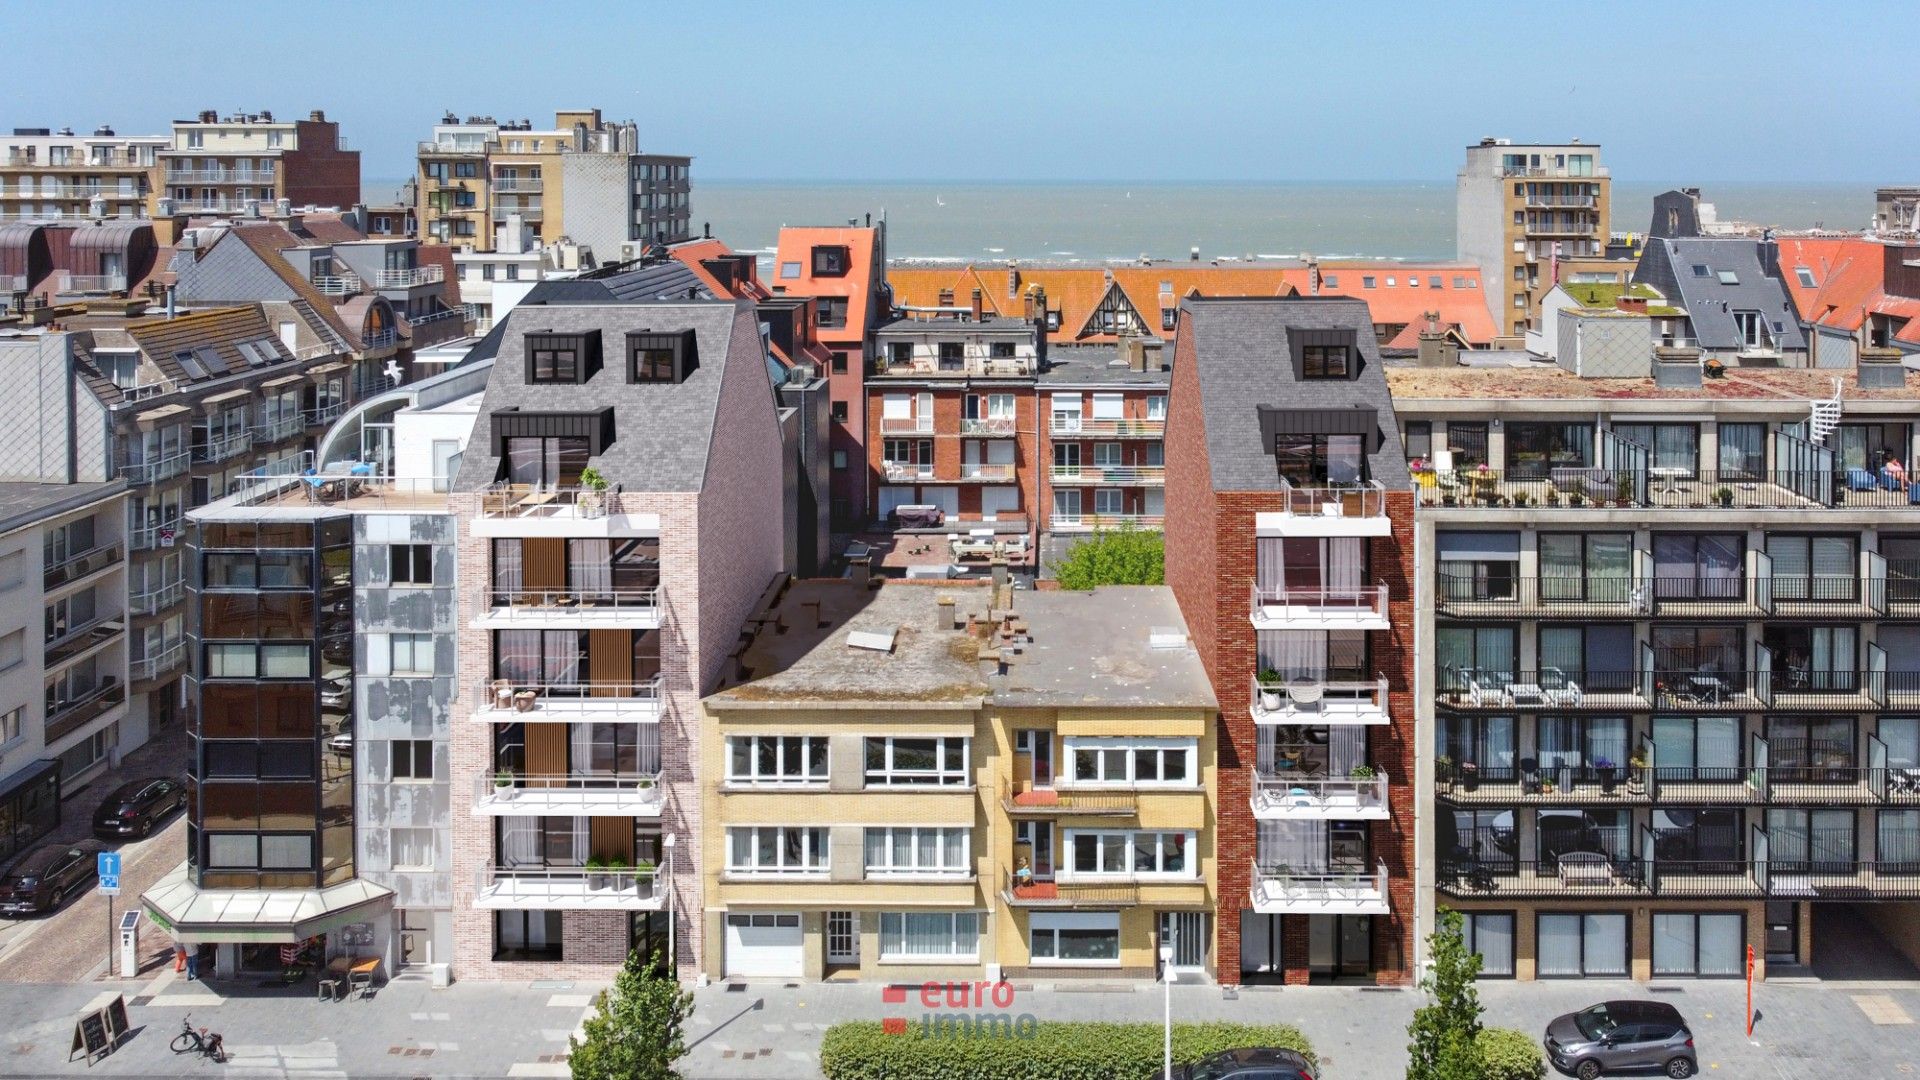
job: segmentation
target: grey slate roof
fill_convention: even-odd
[[[763,351],[751,303],[711,300],[676,303],[655,302],[519,305],[488,336],[497,340],[498,353],[454,490],[475,491],[495,482],[501,466],[492,446],[491,415],[498,410],[515,407],[528,411],[589,412],[611,404],[615,411],[613,443],[591,463],[624,491],[700,491],[716,433],[715,422],[723,377],[734,360],[751,363],[753,376],[765,383]],[[525,380],[524,334],[540,331],[579,332],[600,329],[604,366],[584,384],[528,384]],[[631,331],[673,332],[694,329],[699,367],[680,384],[625,382],[625,335]]]
[[[1407,489],[1411,483],[1368,307],[1364,300],[1335,297],[1210,298],[1190,297],[1181,302],[1187,316],[1181,323],[1193,336],[1198,380],[1214,489],[1225,491],[1280,490],[1281,485],[1272,447],[1263,443],[1259,406],[1288,410],[1352,408],[1356,403],[1375,409],[1380,444],[1369,456],[1369,475],[1390,489]],[[1353,380],[1294,380],[1288,332],[1295,330],[1352,330],[1360,356],[1360,370]]]
[[[1170,384],[1171,371],[1164,368],[1158,371],[1137,371],[1118,361],[1119,351],[1116,345],[1055,345],[1048,348],[1047,367],[1038,378],[1042,386],[1109,386],[1114,389],[1164,387]],[[1162,350],[1163,359],[1170,359],[1170,350]]]
[[[577,304],[690,299],[711,300],[716,297],[692,270],[677,260],[669,258],[624,270],[603,270],[574,278],[542,280],[533,286],[515,309],[544,304]],[[468,354],[467,362],[497,356],[505,321],[496,321],[495,325]]]
[[[1649,238],[1633,280],[1650,285],[1667,297],[1670,303],[1686,309],[1696,338],[1705,349],[1738,349],[1744,344],[1731,314],[1737,310],[1759,311],[1782,349],[1803,351],[1808,345],[1788,291],[1782,279],[1767,274],[1761,258],[1761,242],[1748,238],[1721,237]],[[1732,272],[1738,283],[1728,285],[1720,280],[1721,272]],[[1695,265],[1707,267],[1706,276],[1696,276]]]

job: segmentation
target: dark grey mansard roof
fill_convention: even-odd
[[[1761,243],[1750,238],[1653,238],[1634,280],[1646,282],[1666,294],[1670,303],[1685,308],[1701,346],[1710,349],[1737,349],[1744,343],[1733,319],[1734,310],[1759,311],[1782,348],[1800,351],[1808,346],[1785,283],[1776,276],[1768,276],[1761,260]],[[1719,275],[1731,271],[1737,283],[1725,284]],[[1693,266],[1706,266],[1706,276],[1695,276]]]
[[[1195,360],[1214,490],[1278,490],[1281,486],[1273,450],[1264,440],[1259,416],[1262,405],[1285,411],[1372,408],[1377,418],[1378,446],[1369,456],[1369,475],[1390,489],[1408,489],[1411,483],[1367,303],[1349,298],[1191,298],[1182,301],[1195,346]],[[1362,365],[1354,379],[1298,381],[1294,378],[1289,335],[1298,330],[1353,330]]]
[[[610,404],[615,410],[614,441],[591,463],[624,491],[700,491],[714,438],[721,383],[731,361],[748,362],[763,370],[762,349],[752,306],[747,302],[708,301],[519,305],[499,325],[497,358],[458,476],[456,491],[478,490],[495,482],[501,464],[494,453],[491,415],[513,406],[526,411],[592,412]],[[600,329],[603,354],[602,368],[584,384],[528,384],[525,378],[524,335],[534,332],[580,332]],[[681,384],[627,383],[624,372],[625,335],[632,331],[673,332],[694,330],[699,367]]]

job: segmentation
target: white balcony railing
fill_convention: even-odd
[[[331,297],[351,296],[359,293],[363,287],[360,278],[352,272],[326,275],[314,275],[311,279],[312,284],[323,294]]]
[[[1050,425],[1050,433],[1056,438],[1074,439],[1119,438],[1163,438],[1165,431],[1165,420],[1160,418],[1149,419],[1145,418],[1098,419],[1058,416],[1053,416]]]
[[[964,481],[989,482],[1008,482],[1015,478],[1015,465],[1011,463],[994,463],[962,462],[960,479]]]
[[[1161,465],[1105,465],[1094,464],[1074,466],[1055,465],[1051,467],[1051,481],[1057,485],[1066,486],[1111,485],[1159,485],[1165,483],[1165,468]]]
[[[1357,484],[1320,487],[1297,487],[1289,483],[1283,483],[1284,513],[1290,516],[1321,517],[1379,518],[1387,516],[1385,487],[1376,480]]]
[[[305,426],[304,414],[297,412],[288,415],[284,415],[254,426],[251,430],[251,436],[256,443],[265,444],[272,443],[297,436],[303,433]]]
[[[491,188],[498,193],[541,193],[544,187],[543,177],[496,177],[491,180]]]
[[[174,547],[184,523],[180,519],[168,521],[130,528],[127,535],[127,542],[130,550],[152,550],[158,548]]]
[[[1263,864],[1256,858],[1253,865],[1252,903],[1258,913],[1315,914],[1390,914],[1386,869],[1382,861],[1371,871],[1360,869],[1346,871],[1322,867],[1297,868],[1282,864]]]
[[[145,657],[133,659],[129,666],[129,678],[136,682],[156,678],[182,665],[186,658],[187,641],[183,638],[164,645],[159,649]]]
[[[557,867],[507,867],[489,866],[476,871],[474,906],[489,909],[587,910],[631,911],[661,909],[667,891],[663,874],[656,867],[620,868]]]
[[[403,288],[438,283],[444,280],[444,268],[436,264],[398,269],[382,269],[376,273],[374,283],[377,288]]]
[[[193,448],[193,459],[198,462],[208,463],[224,461],[236,457],[250,449],[252,444],[252,434],[249,429],[208,439],[203,443]]]
[[[164,609],[179,603],[184,597],[184,580],[174,580],[129,595],[128,608],[132,614],[143,616],[155,614]]]
[[[965,418],[961,419],[960,434],[964,436],[989,437],[1012,437],[1017,433],[1016,422],[1013,417],[990,417],[986,418]]]
[[[127,278],[125,274],[100,274],[90,275],[69,273],[63,275],[64,285],[59,291],[69,293],[99,293],[124,292],[127,288]]]
[[[477,597],[478,622],[495,627],[519,625],[563,627],[570,626],[657,626],[660,618],[660,590],[656,587],[644,589],[582,588],[560,589],[481,589]]]
[[[1251,770],[1250,804],[1255,817],[1262,820],[1380,820],[1389,817],[1387,797],[1388,779],[1383,771],[1366,776],[1337,778],[1268,772],[1256,768]]]
[[[140,485],[149,484],[178,475],[187,471],[192,455],[190,450],[182,449],[164,456],[149,457],[141,460],[123,462],[119,469],[119,474],[131,484]]]
[[[1162,529],[1165,515],[1141,513],[1062,513],[1055,511],[1049,518],[1050,529],[1056,532],[1088,532],[1126,528],[1135,528],[1153,530]]]
[[[1388,629],[1388,592],[1386,584],[1357,587],[1300,587],[1278,586],[1264,589],[1255,584],[1252,589],[1251,615],[1256,626],[1265,629],[1321,629],[1325,628]]]
[[[1323,677],[1306,677],[1265,682],[1257,675],[1252,679],[1251,714],[1257,725],[1300,724],[1346,726],[1357,725],[1383,725],[1389,723],[1387,679],[1381,674],[1373,681],[1328,679]]]
[[[473,813],[478,816],[581,816],[656,817],[664,806],[665,789],[661,785],[661,775],[657,770],[646,773],[603,775],[534,775],[505,773],[475,776]]]
[[[915,463],[884,460],[882,464],[883,473],[889,482],[899,482],[915,480],[930,480],[934,478],[934,466],[930,463]]]
[[[931,434],[934,430],[933,416],[929,415],[910,417],[883,417],[880,426],[883,434]]]
[[[649,680],[613,681],[588,681],[564,683],[523,683],[502,679],[484,680],[474,688],[478,719],[490,722],[563,722],[616,718],[640,722],[657,721],[662,691],[662,680],[657,676]]]

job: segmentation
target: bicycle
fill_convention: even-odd
[[[202,1053],[216,1063],[223,1064],[227,1061],[221,1034],[211,1033],[205,1028],[194,1029],[189,1018],[183,1019],[182,1031],[171,1041],[170,1048],[175,1054],[190,1053]]]

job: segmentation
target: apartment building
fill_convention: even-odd
[[[125,546],[122,537],[126,485],[116,480],[90,483],[0,483],[0,818],[9,826],[0,837],[0,863],[9,862],[59,825],[62,798],[81,788],[119,756],[147,739],[145,715],[129,713]]]
[[[1187,299],[1176,332],[1166,440],[1166,573],[1220,704],[1218,949],[1221,981],[1407,983],[1416,967],[1413,560],[1410,482],[1367,304],[1353,299],[1295,298]]]
[[[417,220],[424,240],[486,251],[493,250],[498,229],[513,216],[535,228],[542,246],[566,239],[591,249],[602,262],[637,258],[648,244],[674,243],[690,237],[690,157],[640,152],[637,124],[606,122],[599,109],[557,111],[552,129],[535,130],[530,121],[447,115],[417,147]]]
[[[1351,296],[1368,301],[1378,344],[1384,349],[1412,351],[1414,338],[1431,316],[1460,337],[1462,348],[1485,348],[1501,333],[1482,296],[1482,269],[1466,261],[1416,262],[1355,259],[1273,259],[1259,258],[1199,260],[1150,260],[1112,266],[1026,264],[1013,261],[957,267],[894,267],[888,272],[896,303],[904,308],[966,306],[977,289],[988,313],[1042,320],[1050,345],[1114,345],[1127,338],[1171,337],[1181,301],[1192,296]]]
[[[458,520],[459,722],[452,725],[454,905],[454,975],[474,979],[608,977],[632,949],[671,951],[690,970],[701,964],[702,857],[700,696],[716,685],[750,611],[781,569],[784,448],[766,351],[751,304],[729,301],[522,303],[492,332],[493,369],[452,489]]]
[[[1609,239],[1611,204],[1610,176],[1600,157],[1598,145],[1574,141],[1564,144],[1515,144],[1511,140],[1488,138],[1466,148],[1465,161],[1456,181],[1456,242],[1458,258],[1480,268],[1483,284],[1481,292],[1503,339],[1519,340],[1535,324],[1534,288],[1558,280],[1556,260],[1602,257]]]
[[[1209,916],[1215,903],[1213,695],[1165,587],[1113,587],[1089,593],[1015,592],[1002,583],[962,585],[818,580],[789,582],[756,611],[728,687],[706,699],[703,758],[713,764],[706,790],[704,969],[712,977],[849,978],[911,983],[925,979],[1152,977],[1164,944],[1180,971],[1211,972],[1216,962]]]
[[[214,110],[203,110],[193,119],[173,121],[171,143],[158,153],[161,168],[155,217],[169,217],[176,213],[210,217],[249,214],[280,205],[348,208],[361,202],[360,153],[341,140],[338,121],[328,121],[323,110],[313,110],[305,120],[276,120],[271,112],[220,114]]]
[[[189,512],[187,537],[194,669],[186,685],[195,801],[190,805],[188,859],[142,898],[148,911],[182,941],[215,945],[216,975],[280,970],[279,948],[322,936],[327,954],[379,955],[391,971],[413,968],[446,980],[453,953],[452,814],[463,802],[451,789],[450,737],[455,708],[455,519],[449,508],[449,481],[477,413],[489,365],[475,364],[372,397],[321,436],[312,472],[262,471],[243,476],[233,494]],[[369,426],[392,436],[372,444],[358,436]]]
[[[1070,346],[1051,349],[1037,381],[1043,412],[1040,460],[1045,463],[1045,494],[1041,500],[1040,544],[1043,565],[1079,537],[1099,530],[1126,527],[1157,529],[1163,524],[1165,472],[1164,445],[1170,376],[1163,361],[1164,348],[1157,339],[1124,339],[1118,346]]]
[[[814,327],[830,358],[826,374],[830,399],[830,515],[833,532],[853,532],[869,512],[870,474],[862,464],[867,459],[870,445],[865,384],[870,360],[866,348],[871,332],[894,315],[886,258],[886,222],[873,222],[869,214],[864,225],[850,221],[846,227],[783,227],[777,241],[774,279],[766,284],[774,297],[801,297],[814,299]]]
[[[11,135],[0,139],[6,151],[0,162],[0,220],[45,221],[113,217],[146,218],[159,176],[159,153],[172,144],[166,135],[118,135],[111,127],[101,126],[88,135],[77,135],[73,129],[13,128]]]
[[[1884,956],[1915,953],[1920,821],[1920,610],[1913,584],[1920,548],[1920,490],[1910,486],[1919,408],[1897,357],[1838,372],[1736,367],[1703,380],[1698,350],[1658,348],[1636,374],[1584,378],[1559,366],[1389,370],[1388,377],[1420,501],[1418,637],[1426,642],[1419,703],[1421,802],[1434,824],[1420,895],[1461,911],[1487,977],[1740,977],[1751,947],[1759,976],[1807,969],[1884,970]]]

